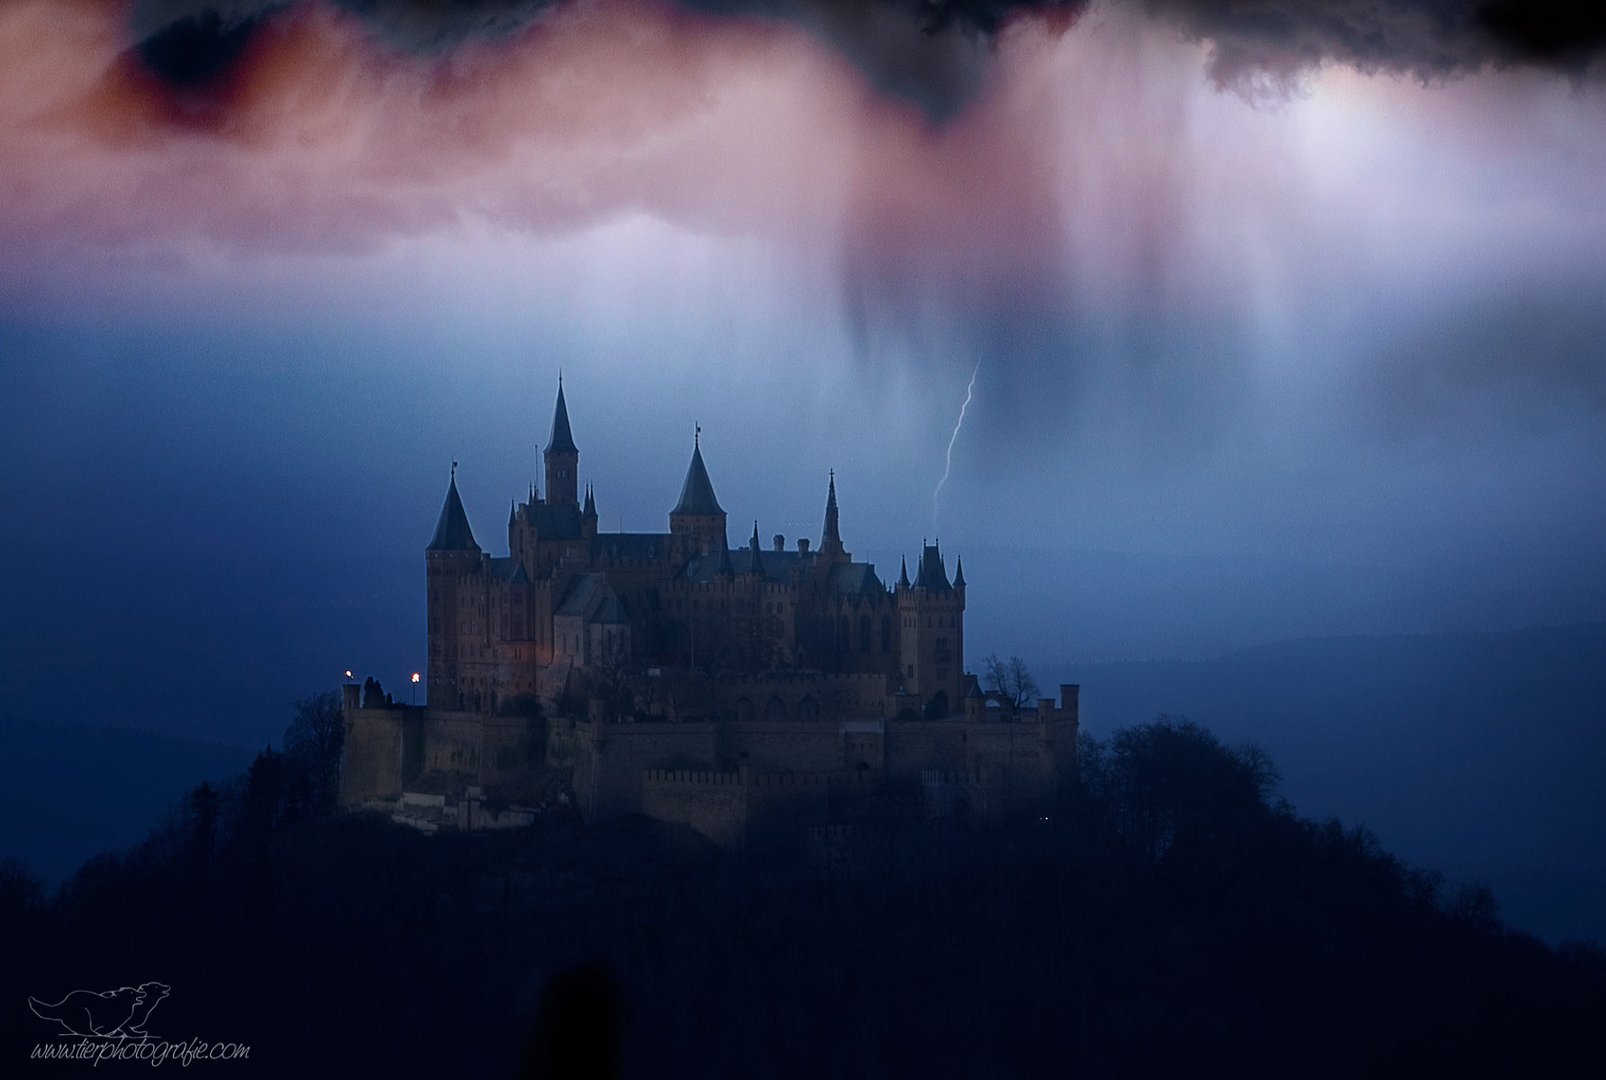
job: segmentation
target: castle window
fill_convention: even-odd
[[[890,616],[883,616],[881,623],[881,650],[884,654],[890,652],[892,647],[892,625]]]
[[[859,621],[859,648],[861,653],[867,653],[871,651],[872,629],[871,621],[868,615],[861,615]]]

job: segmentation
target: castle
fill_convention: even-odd
[[[1041,791],[1075,754],[1076,687],[1063,687],[1060,703],[1040,702],[1028,725],[999,707],[964,670],[965,580],[961,563],[950,578],[938,545],[923,545],[912,580],[905,562],[894,587],[883,584],[872,564],[855,561],[843,544],[834,473],[829,476],[819,545],[801,537],[790,550],[779,535],[764,549],[756,522],[746,547],[733,550],[696,431],[684,482],[663,533],[602,532],[592,485],[580,493],[578,449],[560,379],[544,464],[544,487],[509,507],[507,556],[491,556],[477,543],[452,473],[435,531],[425,551],[427,602],[426,706],[381,706],[346,688],[347,746],[341,796],[350,807],[398,795],[421,780],[481,788],[537,766],[570,768],[575,796],[589,821],[636,811],[687,823],[736,846],[774,822],[830,823],[903,782],[969,792],[964,805],[997,803],[1002,795]]]

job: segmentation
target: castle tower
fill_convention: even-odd
[[[900,625],[900,672],[906,689],[920,700],[922,709],[939,716],[951,715],[961,707],[964,676],[963,645],[964,584],[961,566],[957,580],[950,583],[938,544],[924,545],[914,582],[910,584],[905,563],[895,595]]]
[[[669,526],[683,556],[713,553],[726,543],[726,514],[718,502],[700,451],[700,426],[694,437],[694,450],[678,503],[669,515]]]
[[[834,470],[831,469],[820,551],[822,558],[829,563],[846,562],[852,558],[844,549],[839,530],[839,514],[834,481]]]
[[[433,537],[426,549],[427,607],[427,703],[437,708],[458,708],[466,699],[467,687],[459,667],[464,639],[472,635],[475,627],[465,624],[465,612],[478,610],[474,590],[482,553],[473,535],[455,481],[456,465],[453,461],[450,483]]]
[[[549,505],[560,506],[564,505],[579,506],[577,479],[579,451],[574,443],[560,375],[550,440],[544,452],[546,500]]]

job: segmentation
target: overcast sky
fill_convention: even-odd
[[[10,0],[0,8],[0,487],[6,506],[5,682],[11,708],[163,710],[171,690],[228,681],[287,699],[344,667],[401,673],[422,662],[422,557],[453,458],[477,538],[500,552],[508,503],[532,482],[560,368],[604,528],[663,529],[697,424],[732,536],[818,534],[827,469],[836,468],[847,546],[883,565],[937,535],[971,581],[971,660],[994,648],[1044,661],[1201,654],[1298,634],[1501,628],[1606,617],[1606,104],[1599,19],[1534,5],[1294,0],[1247,7],[1165,0],[1082,3],[588,0],[430,4]]]

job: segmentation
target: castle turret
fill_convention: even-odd
[[[726,539],[726,513],[717,501],[700,449],[700,426],[694,436],[694,450],[678,503],[669,515],[670,531],[679,545],[683,556],[713,553]]]
[[[958,588],[948,579],[939,544],[923,544],[915,581],[910,585],[905,564],[896,593],[900,624],[900,665],[906,688],[921,699],[923,713],[932,716],[947,716],[959,707],[964,683],[963,658],[963,623],[964,601],[962,573]]]
[[[578,506],[577,476],[579,451],[574,443],[560,375],[551,433],[548,445],[544,452],[546,496],[547,504],[557,506]]]
[[[454,461],[447,492],[432,539],[426,549],[427,605],[427,693],[429,702],[437,707],[456,708],[465,692],[460,669],[461,643],[477,629],[464,621],[478,608],[475,593],[482,552],[475,540],[455,481],[456,465]]]

